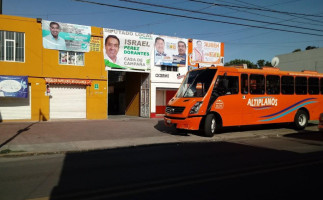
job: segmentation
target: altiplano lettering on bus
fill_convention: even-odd
[[[277,99],[273,97],[259,97],[257,98],[249,98],[248,101],[247,105],[253,107],[275,106],[279,105],[278,104],[278,99]]]

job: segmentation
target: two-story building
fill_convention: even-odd
[[[95,27],[89,27],[91,40],[88,45],[94,44],[94,48],[89,47],[87,51],[78,52],[77,49],[73,51],[68,50],[48,49],[43,46],[44,24],[41,19],[35,19],[3,15],[0,15],[0,114],[0,120],[5,121],[9,120],[38,121],[67,118],[94,119],[107,119],[107,74],[104,68],[102,51],[101,47],[95,48],[96,44],[102,45],[102,29]],[[20,97],[16,94],[22,91],[23,85],[21,80],[28,80],[26,90],[28,93],[26,98]],[[76,25],[64,24],[60,26],[65,26],[77,31],[78,29]],[[75,45],[71,42],[70,46]]]

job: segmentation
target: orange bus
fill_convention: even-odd
[[[202,130],[205,136],[212,137],[221,127],[234,126],[292,122],[296,129],[304,129],[310,120],[318,120],[321,112],[323,112],[323,74],[312,71],[293,72],[289,71],[281,71],[277,68],[271,67],[264,67],[261,69],[246,69],[234,67],[229,67],[219,66],[217,67],[201,68],[188,72],[180,87],[174,97],[168,102],[165,112],[164,121],[167,126],[174,126],[179,130]]]

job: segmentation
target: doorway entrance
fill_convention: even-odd
[[[149,92],[149,73],[130,72],[120,71],[108,71],[108,115],[123,115],[143,117],[149,117],[149,103],[150,99]]]

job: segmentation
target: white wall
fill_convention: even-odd
[[[157,88],[163,89],[161,88],[168,89],[175,89],[177,90],[179,88],[180,84],[178,83],[151,83],[151,113],[155,113],[156,111],[156,95],[157,97],[156,92]]]

